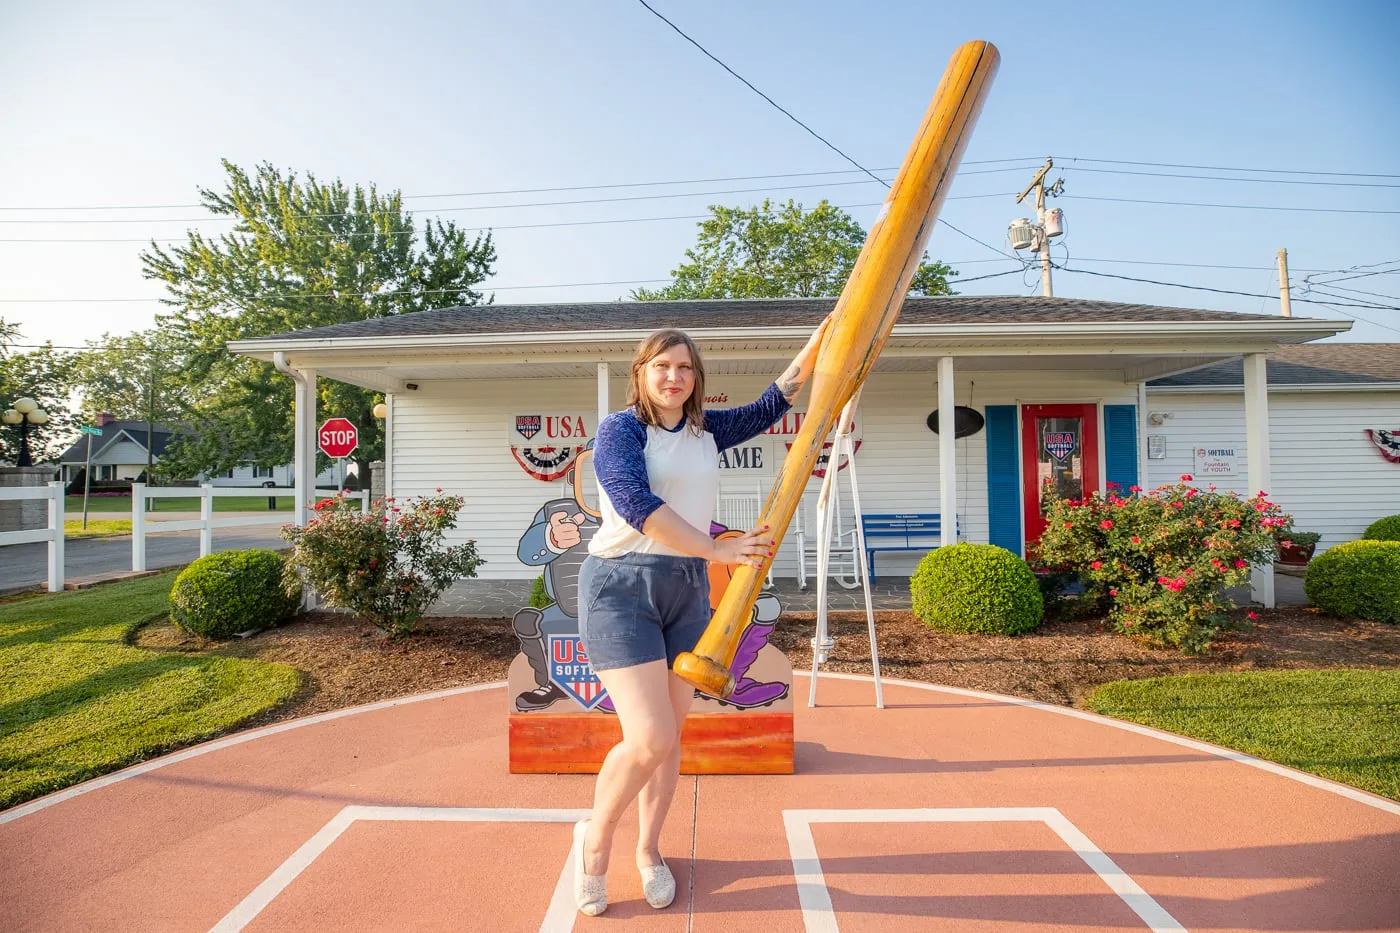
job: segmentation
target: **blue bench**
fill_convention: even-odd
[[[883,513],[879,514],[863,514],[861,518],[870,581],[875,581],[875,554],[880,551],[928,551],[942,545],[942,528],[941,515],[937,513]]]

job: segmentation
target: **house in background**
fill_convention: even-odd
[[[158,423],[148,432],[146,421],[122,421],[105,412],[97,415],[97,426],[104,432],[99,436],[83,435],[60,456],[61,478],[65,485],[80,476],[89,455],[89,436],[91,440],[92,481],[97,482],[136,481],[146,472],[149,448],[154,463],[159,464],[170,441],[178,432]],[[251,464],[240,464],[234,468],[206,478],[202,473],[196,480],[217,486],[236,487],[260,486],[272,481],[277,486],[292,486],[292,468],[290,464],[274,467],[262,467]],[[333,486],[338,478],[333,464],[317,476],[317,485]]]
[[[1311,343],[1280,346],[1266,358],[1272,486],[1267,491],[1293,515],[1297,529],[1321,533],[1317,551],[1360,537],[1369,524],[1379,518],[1400,513],[1400,450],[1389,446],[1400,440],[1400,343]],[[1145,422],[1146,481],[1153,486],[1176,481],[1181,474],[1192,474],[1197,485],[1211,484],[1248,495],[1248,457],[1245,440],[1244,377],[1242,361],[1232,360],[1149,381]]]
[[[878,575],[909,576],[928,547],[957,540],[992,543],[1024,555],[1044,526],[1042,497],[1048,482],[1064,498],[1173,478],[1190,470],[1168,460],[1175,475],[1163,475],[1147,441],[1158,427],[1145,417],[1162,403],[1150,385],[1219,365],[1243,366],[1238,400],[1230,400],[1241,447],[1269,452],[1274,398],[1265,374],[1268,355],[1347,331],[1349,322],[1054,298],[983,296],[909,297],[863,389],[853,431],[863,513],[918,513],[940,519],[939,539],[878,555]],[[630,361],[638,342],[658,327],[683,327],[705,351],[707,407],[726,408],[754,399],[780,374],[836,301],[824,298],[483,306],[422,311],[230,343],[232,352],[273,361],[297,382],[297,461],[306,465],[314,453],[316,380],[330,378],[386,393],[386,491],[396,497],[430,494],[437,487],[466,498],[453,543],[473,537],[486,561],[483,578],[533,579],[549,548],[533,539],[542,506],[558,504],[586,525],[594,495],[586,469],[577,478],[570,470],[607,412],[624,407]],[[805,394],[779,424],[721,458],[721,495],[762,501],[799,431],[809,398]],[[1267,455],[1240,462],[1242,483],[1276,489]],[[803,573],[796,534],[787,534],[774,564],[778,577]],[[1272,567],[1256,572],[1256,599],[1273,605]],[[847,494],[839,505],[846,530],[857,523]],[[1279,494],[1280,505],[1308,516],[1305,503]],[[1338,486],[1335,494],[1359,498],[1371,491]],[[936,432],[937,425],[957,425],[967,414],[968,430]],[[299,521],[305,521],[308,496],[298,493]],[[808,483],[808,501],[820,483]]]

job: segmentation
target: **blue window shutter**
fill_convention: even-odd
[[[1138,468],[1137,409],[1136,405],[1104,405],[1106,482],[1119,484],[1124,495],[1132,485],[1139,485]]]
[[[1021,517],[1017,409],[1016,405],[992,405],[985,408],[985,428],[987,448],[989,525],[989,542],[1018,554],[1022,554],[1022,522]]]

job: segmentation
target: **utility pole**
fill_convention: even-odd
[[[1050,250],[1050,238],[1063,234],[1063,214],[1058,208],[1047,212],[1044,201],[1047,192],[1052,196],[1057,196],[1063,191],[1063,179],[1057,179],[1048,189],[1044,183],[1045,177],[1053,166],[1053,158],[1047,158],[1045,165],[1040,169],[1027,187],[1015,198],[1018,205],[1034,189],[1037,221],[1033,226],[1023,219],[1012,222],[1010,234],[1013,248],[1018,249],[1029,247],[1040,254],[1042,297],[1053,297]]]
[[[1277,251],[1278,268],[1280,285],[1281,305],[1281,312],[1283,317],[1291,317],[1290,290],[1287,266],[1287,254],[1286,249],[1282,248]]]

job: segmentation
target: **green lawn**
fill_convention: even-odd
[[[85,530],[81,518],[65,520],[65,537],[69,539],[106,536],[110,535],[131,534],[131,522],[130,518],[122,519],[98,519],[90,516]]]
[[[1312,670],[1167,677],[1105,684],[1089,696],[1087,706],[1096,712],[1200,739],[1400,800],[1400,670]]]
[[[128,646],[125,639],[136,625],[167,612],[167,596],[175,576],[173,572],[74,592],[39,596],[0,604],[0,808],[7,807],[225,730],[290,698],[300,686],[302,673],[286,665],[189,653],[154,651]]]
[[[267,496],[238,497],[227,497],[215,496],[214,501],[214,511],[267,511]],[[130,515],[132,508],[130,496],[90,496],[88,502],[88,514],[118,512]],[[200,501],[198,497],[158,498],[151,500],[149,511],[169,512],[174,511],[200,511]],[[81,518],[83,507],[83,496],[65,497],[65,510],[69,518],[76,514]],[[293,497],[281,496],[277,498],[277,510],[290,511],[295,503]]]

